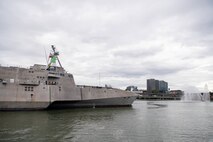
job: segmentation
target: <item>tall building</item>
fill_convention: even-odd
[[[155,92],[159,92],[160,88],[160,84],[159,80],[155,80]]]
[[[161,81],[153,79],[147,79],[147,92],[150,93],[160,93],[158,92],[162,93],[166,93],[168,90],[168,83],[162,80]]]
[[[147,79],[147,92],[150,93],[154,90],[156,89],[155,80],[156,79]]]
[[[168,83],[164,81],[159,81],[159,92],[164,93],[166,93],[168,90]]]

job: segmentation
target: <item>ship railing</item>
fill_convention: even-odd
[[[4,67],[15,68],[24,68],[29,69],[29,67],[17,65],[13,65],[5,64],[0,64],[0,67]]]
[[[105,88],[100,86],[95,86],[83,85],[76,85],[77,87],[82,88]]]
[[[112,87],[108,87],[96,86],[82,85],[76,85],[77,87],[82,88],[98,88],[99,89],[103,88],[110,89],[114,89]]]

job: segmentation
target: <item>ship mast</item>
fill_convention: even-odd
[[[63,69],[63,68],[60,61],[58,57],[59,56],[59,52],[57,51],[56,50],[55,46],[53,45],[51,45],[52,51],[54,52],[50,53],[49,57],[50,61],[48,65],[47,66],[47,70],[49,70],[51,66],[52,67],[56,67],[56,60],[57,60],[61,68]]]

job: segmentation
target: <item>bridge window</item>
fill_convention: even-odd
[[[48,85],[57,85],[58,83],[59,82],[50,81],[45,83]]]

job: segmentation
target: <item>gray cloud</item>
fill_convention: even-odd
[[[134,45],[128,45],[130,46],[125,49],[121,49],[123,48],[115,50],[114,53],[112,53],[115,57],[130,58],[145,58],[147,56],[152,56],[158,53],[162,50],[161,47],[162,46],[152,47],[148,47],[141,45],[134,47]]]
[[[111,82],[118,87],[125,87],[125,85],[133,84],[134,82],[141,82],[141,86],[145,86],[145,80],[150,77],[163,77],[169,81],[174,88],[181,87],[180,83],[185,84],[192,82],[195,87],[200,88],[202,84],[209,83],[209,88],[213,88],[211,69],[212,64],[213,22],[213,18],[211,14],[213,11],[213,2],[209,0],[200,1],[196,0],[178,0],[172,1],[168,0],[154,1],[140,0],[132,1],[126,0],[110,1],[101,1],[97,0],[87,1],[76,1],[64,0],[60,1],[54,0],[44,1],[22,0],[16,1],[0,0],[0,64],[11,64],[29,66],[35,63],[40,63],[45,64],[44,47],[49,51],[48,47],[52,44],[55,44],[61,54],[61,60],[64,67],[70,72],[76,75],[76,81],[81,84],[89,84],[93,85],[97,83],[93,78],[97,78],[97,74],[101,73],[107,83]],[[182,78],[187,77],[187,81],[178,81]],[[190,75],[193,74],[197,76],[197,82],[192,79],[196,76]]]

